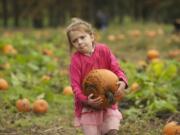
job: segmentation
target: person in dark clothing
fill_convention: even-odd
[[[178,19],[175,19],[174,23],[173,21],[174,29],[175,34],[176,33],[180,33],[180,18],[176,18]]]
[[[96,28],[102,30],[106,29],[108,25],[108,19],[106,15],[103,11],[99,10],[98,10],[96,14],[95,25]]]

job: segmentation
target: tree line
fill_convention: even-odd
[[[150,20],[164,22],[173,22],[176,18],[180,18],[180,9],[179,11],[180,4],[180,0],[1,0],[0,5],[1,6],[0,11],[0,25],[4,27],[9,27],[11,26],[16,27],[27,26],[31,25],[38,28],[46,26],[55,27],[65,24],[68,19],[72,17],[80,17],[89,21],[95,23],[97,19],[97,13],[100,11],[107,16],[108,20],[114,20],[115,18],[121,21],[127,16],[128,16],[135,20],[149,21]]]

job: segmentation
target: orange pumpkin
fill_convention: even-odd
[[[52,78],[48,75],[43,75],[41,79],[45,81],[48,81]]]
[[[147,67],[148,65],[146,61],[142,60],[141,60],[137,62],[137,70],[140,71],[144,71]]]
[[[10,68],[10,64],[7,62],[3,64],[0,64],[0,69],[9,69]]]
[[[37,99],[33,104],[33,112],[40,114],[45,113],[48,111],[48,102],[43,99]]]
[[[116,38],[119,40],[124,40],[126,38],[124,34],[118,34]]]
[[[17,108],[19,112],[29,112],[31,109],[30,105],[30,101],[26,98],[22,99],[18,99],[16,102],[16,108]]]
[[[0,79],[0,90],[7,90],[8,88],[8,83],[5,79],[1,78]]]
[[[132,83],[132,84],[130,88],[132,92],[134,92],[138,91],[140,87],[138,83],[136,82]]]
[[[180,49],[177,49],[169,52],[169,57],[171,58],[175,58],[179,56],[180,56]]]
[[[137,29],[129,31],[129,34],[133,37],[135,38],[140,36],[141,35],[141,31]]]
[[[44,49],[43,52],[44,55],[51,56],[53,55],[53,51],[48,49]]]
[[[63,94],[66,95],[73,95],[72,87],[70,86],[66,86],[63,90]]]
[[[115,35],[111,35],[113,34],[109,35],[107,36],[109,37],[107,37],[109,41],[115,41],[116,39]]]
[[[146,31],[146,34],[149,38],[153,38],[157,36],[157,32],[155,31]]]
[[[10,44],[8,44],[3,47],[3,52],[6,54],[17,54],[17,50]]]
[[[153,49],[149,50],[148,49],[147,56],[148,60],[151,60],[159,58],[159,52],[157,50]]]
[[[122,99],[122,96],[116,97],[114,95],[118,87],[117,81],[118,83],[118,77],[114,73],[109,70],[105,69],[96,69],[91,71],[86,75],[86,76],[83,81],[83,92],[86,96],[90,96],[88,95],[93,94],[93,98],[95,98],[99,96],[103,99],[103,103],[101,104],[101,108],[105,108],[110,106],[121,99]]]
[[[180,135],[180,123],[179,123],[175,121],[170,121],[172,122],[169,122],[164,126],[163,131],[163,135]]]

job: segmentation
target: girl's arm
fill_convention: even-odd
[[[72,59],[70,66],[70,80],[73,91],[76,98],[77,98],[82,102],[87,102],[88,97],[83,94],[81,88],[81,74],[80,69],[81,69],[79,61],[78,61],[74,59]]]
[[[119,81],[124,81],[126,85],[125,88],[129,87],[128,86],[128,81],[126,76],[123,70],[121,69],[118,61],[111,51],[109,49],[110,61],[110,70],[114,72],[119,78]]]
[[[75,97],[79,99],[79,101],[85,105],[85,106],[95,108],[93,109],[98,109],[102,102],[102,98],[98,97],[94,99],[92,97],[93,95],[92,94],[88,96],[88,97],[83,94],[81,90],[80,83],[80,77],[78,69],[76,66],[71,65],[70,68],[71,84]]]
[[[93,109],[98,109],[102,102],[102,98],[101,97],[93,98],[92,99],[93,95],[91,93],[88,97],[84,95],[81,89],[81,69],[80,71],[81,67],[79,61],[80,60],[72,60],[70,67],[70,76],[71,84],[74,94],[77,99],[79,99],[79,101],[85,105],[85,106],[95,108]]]

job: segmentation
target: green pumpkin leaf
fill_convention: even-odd
[[[162,79],[169,80],[170,80],[177,75],[177,67],[174,65],[169,65],[163,73],[162,77],[164,78]]]

